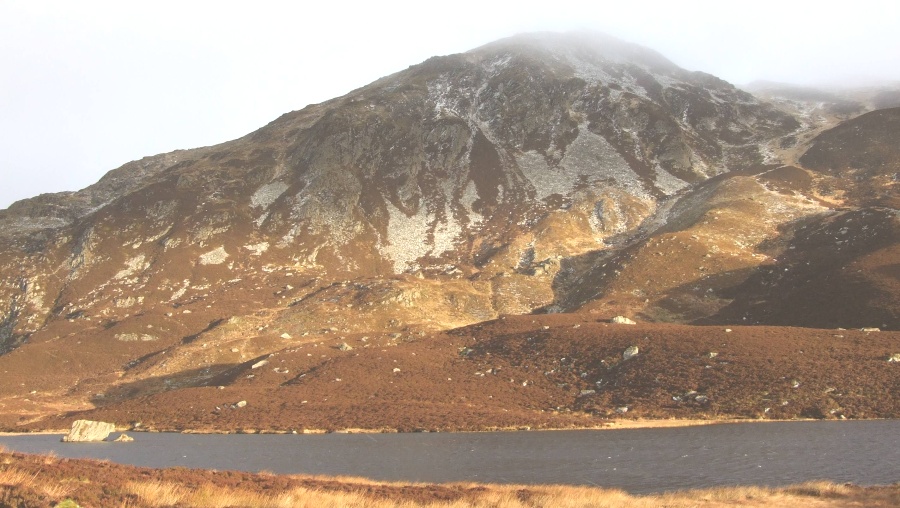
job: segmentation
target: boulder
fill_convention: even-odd
[[[636,322],[626,317],[622,316],[617,316],[613,318],[612,317],[611,323],[618,324],[636,325]]]
[[[900,363],[900,353],[895,353],[889,357],[887,361],[890,363]]]
[[[75,420],[68,434],[61,440],[64,442],[90,442],[103,441],[116,429],[113,423],[84,420]]]
[[[639,354],[639,350],[638,346],[629,346],[623,353],[623,358],[624,360],[628,360],[633,357],[638,355]]]
[[[133,438],[124,433],[122,433],[113,441],[116,442],[133,442],[134,440]]]
[[[337,349],[341,351],[349,351],[353,350],[352,346],[351,346],[345,342],[342,343],[336,346]]]

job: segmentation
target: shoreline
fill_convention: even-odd
[[[376,429],[352,428],[332,430],[320,429],[305,429],[297,431],[266,429],[245,429],[234,431],[211,429],[160,430],[154,429],[117,429],[112,433],[163,433],[209,435],[309,435],[332,434],[374,434],[457,433],[532,432],[547,432],[589,430],[620,430],[676,428],[730,424],[765,423],[879,421],[892,420],[885,418],[875,418],[836,420],[808,419],[631,419],[609,420],[599,425],[578,427],[534,428],[527,426],[462,430],[428,430],[404,432],[394,428],[380,428]],[[36,431],[0,432],[0,437],[9,437],[35,435],[66,435],[70,429],[52,429]]]

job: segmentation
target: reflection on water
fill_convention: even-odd
[[[740,423],[679,428],[489,433],[272,435],[212,435],[133,433],[134,443],[60,443],[57,435],[0,436],[0,443],[13,450],[32,453],[52,451],[61,457],[90,457],[149,467],[179,466],[211,469],[359,476],[382,480],[433,482],[471,481],[497,483],[560,483],[616,487],[635,493],[742,484],[781,485],[817,479],[864,484],[887,484],[900,482],[900,420],[877,421]]]

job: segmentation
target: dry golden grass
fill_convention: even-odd
[[[34,484],[36,475],[25,472],[16,468],[9,468],[0,470],[0,485],[9,486],[17,486],[31,488]]]
[[[484,488],[474,497],[451,501],[418,502],[413,500],[378,499],[360,493],[326,491],[298,488],[276,494],[265,494],[232,489],[224,489],[211,484],[194,489],[182,486],[157,482],[130,482],[127,490],[138,497],[144,505],[158,507],[178,505],[205,508],[236,506],[251,508],[388,508],[392,507],[411,508],[652,508],[660,507],[675,508],[775,507],[782,506],[821,508],[845,506],[853,501],[851,488],[826,482],[811,482],[784,488],[746,487],[730,487],[642,496],[631,495],[622,490],[566,486],[538,486],[454,484],[462,488]],[[363,483],[357,479],[351,483]]]
[[[51,450],[41,455],[43,459],[43,463],[46,465],[52,465],[58,462],[59,458],[55,452]]]
[[[784,489],[787,492],[795,495],[817,497],[840,497],[850,495],[850,488],[845,485],[836,484],[825,481],[814,481],[788,487]]]
[[[374,500],[370,497],[356,493],[328,492],[299,488],[295,488],[289,491],[270,495],[254,492],[223,488],[210,484],[194,489],[168,483],[150,481],[146,482],[130,482],[127,486],[127,491],[136,496],[147,506],[160,507],[179,505],[200,508],[217,508],[229,506],[253,508],[376,508],[394,506],[423,506],[419,504],[380,500]]]
[[[176,484],[153,481],[147,481],[143,482],[131,481],[126,484],[125,490],[141,499],[145,503],[150,506],[159,507],[172,506],[181,502],[190,491]]]
[[[41,485],[39,490],[44,494],[51,499],[62,499],[68,497],[75,490],[75,486],[70,483],[55,483],[45,484],[47,483]]]
[[[16,468],[0,469],[0,505],[4,506],[2,500],[8,491],[14,488],[37,491],[52,499],[62,499],[68,496],[74,489],[73,485],[64,483],[50,483],[42,481],[39,477],[38,473],[30,473]]]
[[[138,472],[127,467],[94,461],[74,461],[48,457],[16,455],[13,465],[0,466],[0,506],[51,506],[68,499],[90,506],[121,506],[131,508],[179,506],[205,508],[233,507],[338,508],[632,508],[692,508],[771,507],[834,508],[848,506],[866,506],[887,507],[900,506],[900,484],[878,488],[867,488],[816,481],[780,488],[745,486],[716,488],[648,495],[633,495],[619,489],[556,485],[501,485],[466,483],[444,484],[420,484],[396,482],[379,482],[360,478],[293,475],[282,477],[269,472],[245,475],[238,481],[219,482],[218,475],[186,470],[170,470],[164,477],[148,478],[149,471]]]

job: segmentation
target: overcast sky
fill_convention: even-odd
[[[657,50],[684,68],[709,72],[738,85],[761,79],[801,84],[900,81],[900,2],[859,0],[852,2],[765,0],[735,3],[724,1],[579,1],[555,0],[504,2],[457,0],[450,2],[315,2],[324,5],[304,6],[298,2],[157,0],[152,2],[0,0],[0,208],[39,193],[81,189],[125,162],[176,149],[211,145],[241,136],[290,111],[335,97],[432,56],[461,52],[519,32],[595,29]]]

